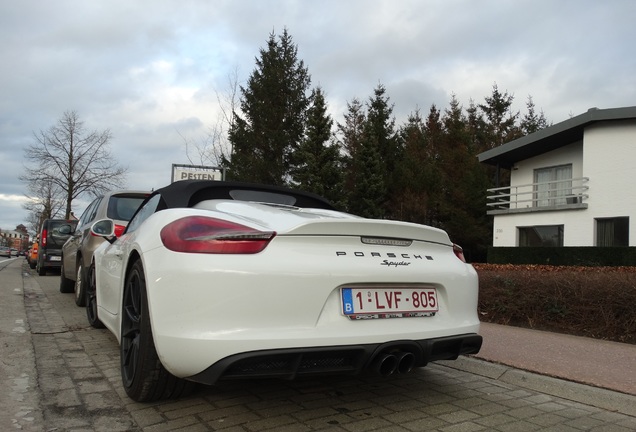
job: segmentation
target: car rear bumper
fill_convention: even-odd
[[[143,254],[149,309],[155,345],[162,364],[177,377],[212,376],[204,381],[213,381],[225,374],[228,367],[245,358],[268,356],[272,354],[339,351],[344,347],[366,347],[357,354],[346,351],[353,356],[354,372],[366,368],[365,363],[387,344],[399,344],[406,340],[418,364],[424,365],[431,360],[431,345],[438,348],[446,338],[459,338],[458,346],[448,358],[453,358],[462,353],[465,335],[477,335],[479,328],[477,309],[478,285],[477,275],[473,268],[462,263],[448,250],[440,251],[441,246],[431,246],[429,253],[437,260],[417,262],[400,268],[387,268],[375,260],[342,262],[329,245],[312,246],[311,252],[302,253],[304,248],[287,245],[283,248],[268,248],[268,260],[263,256],[215,256],[169,253],[159,249]],[[431,316],[378,319],[352,320],[343,314],[341,287],[364,282],[386,285],[399,284],[422,284],[436,288],[440,311]],[[204,372],[211,367],[219,364],[223,372]],[[284,373],[293,375],[299,372],[291,370]],[[328,258],[316,259],[315,253]],[[466,342],[465,346],[475,346],[474,342]]]
[[[48,253],[43,255],[40,263],[40,267],[49,269],[53,268],[57,269],[61,267],[61,255],[58,253]]]
[[[374,344],[266,350],[237,354],[222,359],[202,372],[186,379],[206,384],[213,384],[220,380],[259,378],[271,378],[292,379],[304,376],[326,374],[357,374],[366,370],[388,375],[395,373],[408,373],[412,368],[426,366],[429,362],[439,360],[455,360],[459,355],[474,354],[480,350],[483,338],[477,334],[464,334],[460,335],[415,341],[401,340],[378,344]]]

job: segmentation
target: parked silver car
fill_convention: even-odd
[[[98,197],[88,206],[80,218],[76,229],[73,234],[64,245],[62,249],[62,263],[60,283],[60,292],[65,293],[75,292],[75,301],[78,306],[86,306],[86,296],[87,276],[86,271],[90,266],[94,250],[105,240],[101,237],[91,235],[90,228],[93,222],[100,219],[107,218],[114,220],[116,225],[115,232],[117,236],[121,235],[126,227],[128,222],[144,199],[150,194],[145,191],[137,191],[124,190],[120,191],[114,191]]]

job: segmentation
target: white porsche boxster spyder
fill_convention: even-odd
[[[324,198],[285,188],[233,182],[203,181],[180,181],[155,191],[144,201],[121,237],[115,239],[112,221],[103,218],[92,226],[92,233],[109,239],[96,250],[89,274],[87,316],[93,327],[107,326],[120,342],[122,381],[128,396],[139,402],[178,396],[194,382],[212,384],[219,380],[266,377],[292,378],[314,374],[355,374],[367,370],[386,375],[404,373],[433,361],[479,352],[482,341],[477,313],[478,279],[474,268],[465,262],[462,251],[442,230],[412,223],[367,219],[336,211]]]

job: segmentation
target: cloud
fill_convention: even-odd
[[[310,71],[313,85],[323,87],[334,122],[342,122],[347,103],[356,97],[365,103],[379,83],[385,86],[399,126],[415,108],[426,114],[433,103],[443,110],[454,93],[465,108],[471,99],[479,103],[490,94],[493,84],[515,96],[515,109],[524,110],[527,96],[531,94],[538,109],[542,109],[549,121],[559,122],[595,106],[602,108],[634,105],[636,64],[632,46],[636,40],[636,2],[625,0],[602,2],[594,0],[483,0],[422,1],[418,0],[325,0],[317,3],[299,0],[233,0],[162,2],[151,0],[96,0],[88,2],[26,0],[0,3],[0,31],[2,35],[0,74],[4,97],[0,98],[0,158],[4,163],[0,175],[0,195],[21,197],[26,186],[17,179],[24,168],[24,149],[33,142],[33,133],[53,126],[66,110],[77,110],[87,129],[112,131],[111,152],[128,170],[129,187],[148,189],[169,183],[171,163],[188,163],[185,142],[201,142],[220,119],[223,101],[234,80],[243,85],[255,67],[255,60],[272,32],[279,36],[286,27],[298,47],[298,54]],[[14,227],[27,217],[19,204],[10,211],[0,211],[0,227]],[[3,210],[11,201],[0,199]]]

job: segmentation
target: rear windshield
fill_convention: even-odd
[[[108,204],[107,213],[107,217],[114,220],[129,221],[133,215],[145,198],[145,195],[135,196],[117,195],[111,197]]]
[[[77,224],[77,220],[49,220],[48,225],[48,229],[49,233],[54,233],[59,234],[58,229],[59,231],[59,228],[65,225],[69,225],[74,228]]]
[[[70,237],[71,233],[75,228],[77,224],[78,220],[49,220],[47,227],[47,247],[51,248],[60,247],[66,242],[66,240]],[[64,227],[67,227],[61,231],[59,230]]]

